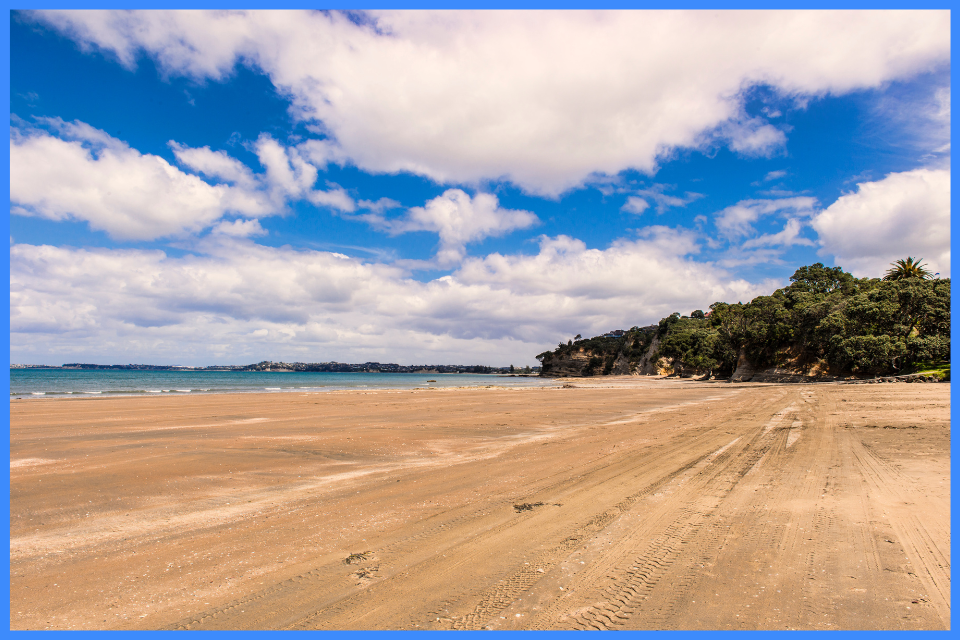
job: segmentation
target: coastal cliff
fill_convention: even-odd
[[[640,375],[654,371],[651,358],[657,347],[657,324],[646,327],[634,327],[627,331],[616,331],[592,338],[571,340],[566,344],[559,344],[556,350],[542,353],[537,357],[542,363],[540,376],[545,377],[582,377],[600,375]]]

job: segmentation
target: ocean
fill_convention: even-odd
[[[493,374],[353,373],[311,372],[183,371],[146,370],[10,369],[10,398],[118,396],[170,394],[251,393],[315,392],[366,389],[407,389],[431,387],[482,387],[491,385],[507,387],[530,387],[555,386],[555,380],[533,377],[515,377]]]

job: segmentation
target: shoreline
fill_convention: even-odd
[[[450,386],[429,386],[437,380],[427,380],[427,386],[405,387],[354,385],[318,385],[294,387],[262,387],[246,389],[229,388],[223,389],[158,389],[75,391],[10,392],[10,400],[29,400],[115,398],[176,397],[222,395],[309,393],[327,394],[348,391],[381,390],[407,391],[418,390],[478,389],[485,388],[508,389],[575,388],[654,388],[649,385],[674,384],[700,384],[716,386],[728,384],[736,386],[753,385],[837,385],[891,383],[950,383],[931,376],[920,374],[910,374],[869,378],[852,378],[836,379],[732,381],[727,379],[714,379],[704,380],[693,377],[679,377],[667,375],[574,376],[536,376],[521,374],[470,374],[432,373],[428,374],[396,374],[397,376],[410,375],[459,376],[465,375],[489,377],[499,379],[528,379],[536,382],[523,382],[517,385],[503,384],[477,384]],[[271,371],[267,373],[300,373]]]
[[[43,369],[48,375],[34,376],[24,372],[21,379],[11,380],[11,386],[20,388],[9,393],[11,400],[62,398],[69,399],[96,397],[134,397],[306,392],[325,393],[353,389],[397,389],[495,386],[513,388],[550,386],[552,382],[535,376],[508,374],[394,373],[387,374],[365,373],[289,372],[235,372],[103,371],[72,371],[64,378]],[[290,377],[278,377],[272,374],[286,374]]]

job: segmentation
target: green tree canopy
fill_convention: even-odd
[[[850,373],[883,375],[911,371],[924,362],[943,361],[950,358],[950,279],[930,279],[921,262],[908,258],[895,263],[920,275],[897,278],[857,278],[838,267],[829,268],[820,263],[798,268],[788,286],[745,303],[715,302],[707,315],[698,310],[686,317],[673,313],[648,330],[634,329],[621,339],[599,337],[578,341],[575,347],[560,345],[554,354],[560,356],[576,350],[590,359],[589,372],[608,372],[619,355],[635,364],[643,358],[655,337],[658,341],[657,356],[668,357],[683,370],[712,372],[718,376],[731,375],[742,358],[755,367],[785,367],[789,369],[830,371],[836,375]],[[538,355],[547,367],[552,353]]]

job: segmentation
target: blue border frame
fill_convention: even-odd
[[[950,2],[843,2],[841,6],[821,0],[814,2],[790,2],[772,8],[770,2],[755,0],[739,0],[732,2],[689,1],[678,3],[662,2],[608,2],[602,2],[602,8],[611,9],[912,9],[952,9],[956,6]],[[336,9],[406,8],[427,9],[437,8],[520,9],[565,9],[590,8],[587,3],[566,1],[513,3],[500,1],[493,2],[431,1],[400,2],[379,0],[373,3],[338,2],[327,8]],[[10,135],[10,15],[11,10],[34,8],[38,5],[48,9],[88,8],[84,3],[58,1],[44,3],[28,2],[6,7],[0,27],[0,68],[8,143]],[[8,294],[4,300],[6,312],[0,318],[0,322],[9,335],[10,319],[9,276],[10,260],[8,241],[5,260],[0,264],[8,284]],[[10,620],[9,582],[10,570],[9,554],[3,557],[3,571],[9,579],[1,586],[5,595],[2,604],[6,619]],[[3,477],[3,527],[10,538],[9,491],[9,475]],[[252,3],[246,0],[231,3],[215,0],[203,8],[255,8],[264,6],[264,2]],[[428,633],[412,631],[388,632],[327,632],[330,637],[357,637],[364,634],[383,633],[399,638],[412,634]],[[8,237],[10,229],[9,180],[4,180],[2,189],[6,192],[2,223]],[[7,366],[0,373],[9,398],[10,344],[8,340],[3,347]],[[169,8],[192,8],[178,2],[148,2],[138,8],[164,9]],[[2,437],[5,451],[10,455],[10,410],[5,413]],[[703,633],[721,635],[736,634],[742,632],[658,632],[672,637]],[[957,449],[955,441],[951,440],[951,490],[957,474],[954,464]],[[129,8],[136,3],[101,2],[95,8]],[[951,33],[957,33],[960,25],[960,11],[951,11]],[[3,150],[2,161],[5,172],[9,176],[9,144]],[[306,2],[284,2],[280,8],[303,8]],[[951,50],[951,86],[958,73]],[[956,203],[951,200],[951,224],[958,219]],[[960,333],[954,324],[951,328],[951,340],[955,342]],[[951,174],[951,188],[954,192],[958,184],[956,174]],[[200,632],[211,637],[234,632],[211,632]],[[791,637],[802,637],[815,632],[792,632]],[[885,634],[896,633],[900,636],[921,632],[878,632]],[[843,636],[856,635],[866,632],[842,631]],[[543,632],[555,638],[567,632]],[[764,631],[750,633],[781,634],[786,632]],[[954,315],[958,305],[954,299],[951,305]],[[951,509],[951,522],[953,526],[956,509]],[[264,634],[273,632],[242,632],[246,634]],[[953,541],[951,537],[951,555],[955,557]],[[951,612],[953,603],[955,590],[951,590]],[[955,411],[951,405],[951,422],[955,417]],[[167,632],[138,632],[160,635]],[[93,631],[80,634],[99,634],[104,632]],[[503,634],[514,634],[523,632],[496,632]],[[951,139],[954,122],[951,115]],[[955,245],[951,234],[951,247]]]

